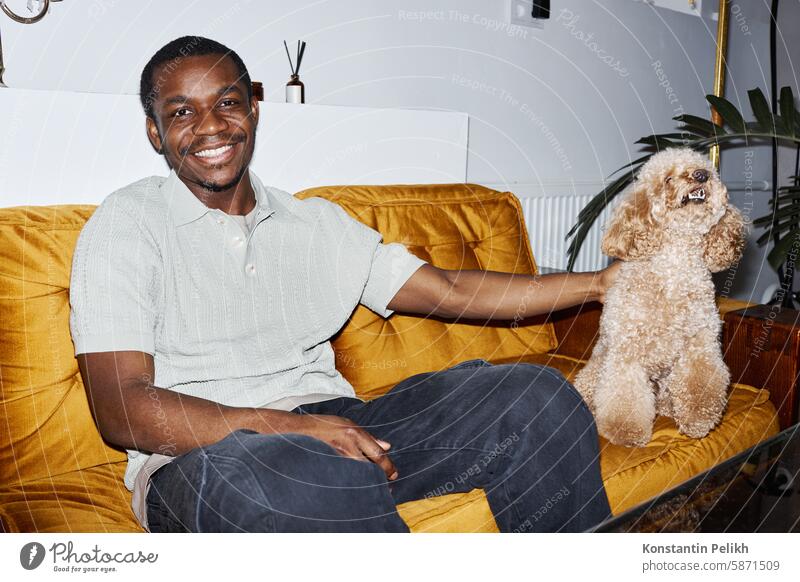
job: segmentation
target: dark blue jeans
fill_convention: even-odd
[[[367,402],[347,397],[298,407],[293,412],[301,414],[329,414],[349,418],[375,436],[392,444],[389,455],[399,471],[399,478],[391,483],[376,464],[344,457],[323,441],[301,434],[266,435],[238,429],[216,444],[191,450],[155,472],[147,498],[149,527],[152,532],[222,531],[295,532],[408,532],[408,528],[396,511],[397,503],[483,488],[499,529],[506,532],[584,531],[611,515],[599,469],[598,437],[592,416],[577,392],[556,369],[532,364],[492,365],[483,360],[470,360],[443,371],[419,374],[406,379],[380,398]]]

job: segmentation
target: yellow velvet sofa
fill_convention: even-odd
[[[73,249],[79,232],[95,208],[84,204],[0,209],[0,509],[1,532],[141,532],[130,509],[130,495],[124,486],[125,453],[103,442],[90,414],[69,331],[69,283]],[[581,315],[566,311],[551,318],[502,323],[466,321],[456,323],[396,314],[386,321],[361,306],[334,339],[337,366],[364,399],[376,398],[405,377],[421,372],[442,369],[464,360],[481,357],[496,363],[527,362],[546,363],[572,377],[589,354],[597,319],[597,305]],[[384,234],[384,242],[401,241],[414,253],[435,265],[452,269],[483,269],[530,274],[536,271],[518,199],[513,195],[470,184],[327,187],[303,191],[298,197],[322,196],[341,205],[348,213]],[[658,419],[652,442],[644,448],[629,449],[602,442],[601,470],[614,513],[621,512],[778,432],[775,408],[763,388],[735,384],[723,422],[707,438],[696,440],[681,436],[670,421]],[[496,527],[482,490],[429,498],[400,505],[399,512],[414,531],[496,532]],[[722,311],[743,306],[728,302],[720,306]]]

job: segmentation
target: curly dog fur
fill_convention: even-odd
[[[656,414],[672,417],[682,433],[695,438],[703,437],[718,423],[726,407],[730,375],[723,360],[719,340],[721,323],[715,303],[715,291],[710,273],[727,269],[740,258],[744,244],[745,224],[739,211],[728,203],[728,192],[708,159],[691,149],[670,148],[654,155],[643,167],[607,226],[602,243],[603,253],[623,260],[615,282],[607,292],[598,339],[589,362],[577,376],[574,384],[594,413],[600,434],[616,444],[642,447],[650,441]]]

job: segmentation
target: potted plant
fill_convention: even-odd
[[[794,243],[800,235],[800,178],[797,166],[800,161],[800,112],[796,109],[792,90],[789,86],[781,88],[778,113],[772,112],[762,91],[758,88],[747,92],[755,120],[748,122],[730,101],[714,95],[707,95],[706,99],[724,120],[722,126],[697,116],[685,114],[672,118],[681,124],[674,133],[654,134],[640,139],[635,143],[643,145],[648,153],[615,171],[610,177],[617,176],[581,210],[575,223],[567,234],[567,239],[572,239],[568,248],[568,270],[572,270],[581,247],[590,229],[605,207],[633,181],[642,165],[659,150],[671,147],[686,147],[706,152],[713,146],[735,147],[761,141],[794,145],[797,149],[795,175],[790,177],[790,183],[779,187],[773,183],[771,213],[753,220],[754,226],[764,228],[765,232],[756,240],[760,246],[772,239],[775,243],[766,260],[778,273],[782,288],[789,289],[793,278],[793,260],[790,268],[782,268]],[[784,293],[784,305],[791,306],[791,293]]]

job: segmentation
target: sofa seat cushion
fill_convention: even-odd
[[[606,491],[613,514],[617,515],[663,492],[774,435],[779,432],[775,409],[769,399],[768,391],[741,384],[734,384],[731,390],[728,407],[722,421],[707,437],[698,440],[680,434],[672,420],[660,416],[656,421],[652,441],[644,448],[629,448],[611,444],[601,436],[601,471]],[[484,532],[497,530],[485,497],[480,489],[466,494],[456,494],[410,502],[399,506],[400,514],[414,531],[439,532]],[[582,363],[569,358],[544,354],[525,358],[528,363],[546,363],[561,370],[566,375],[577,372]]]
[[[511,192],[500,192],[475,184],[436,184],[432,185],[365,186],[333,186],[310,189],[296,194],[297,198],[321,197],[336,203],[356,219],[382,233],[384,243],[398,242],[404,244],[412,253],[438,267],[448,269],[480,269],[532,275],[536,270],[519,201]],[[547,352],[557,345],[552,325],[539,318],[511,322],[469,322],[455,323],[430,317],[424,318],[395,314],[386,320],[366,308],[359,306],[343,329],[332,342],[336,355],[337,368],[354,387],[361,398],[370,399],[385,393],[401,380],[418,373],[447,368],[461,361],[477,358],[494,360]]]
[[[613,445],[601,437],[601,470],[612,511],[617,514],[663,492],[778,433],[779,429],[775,408],[770,401],[768,391],[741,384],[734,384],[730,393],[728,406],[722,422],[703,439],[693,439],[680,434],[672,420],[662,417],[657,418],[652,439],[644,448],[629,448]]]
[[[769,391],[742,384],[733,384],[729,394],[728,406],[720,424],[703,439],[694,439],[681,434],[672,419],[657,416],[651,441],[643,448],[631,448],[615,445],[600,437],[602,477],[613,513],[618,514],[650,498],[659,494],[778,433],[779,426],[774,406],[769,399]],[[560,370],[571,383],[586,361],[555,354],[533,354],[521,361],[551,366]]]
[[[498,530],[486,497],[482,489],[475,489],[465,493],[449,494],[417,500],[398,505],[398,513],[413,533],[497,533]]]
[[[656,422],[653,440],[644,448],[629,448],[613,445],[601,438],[601,471],[613,513],[618,514],[660,493],[777,433],[778,427],[774,408],[769,400],[767,391],[737,384],[732,389],[728,408],[721,424],[704,439],[696,440],[680,434],[671,420],[660,417]],[[141,531],[130,510],[130,495],[122,483],[125,463],[120,462],[0,489],[0,523],[6,532],[94,532]],[[493,532],[497,530],[483,490],[474,490],[464,494],[452,494],[412,501],[398,506],[398,512],[414,532]],[[566,366],[569,360],[555,356],[558,366]]]
[[[123,482],[126,460],[14,485],[1,487],[0,492],[0,523],[3,532],[28,532],[51,533],[55,532],[86,533],[98,532],[107,533],[142,531],[130,508],[130,495]]]

